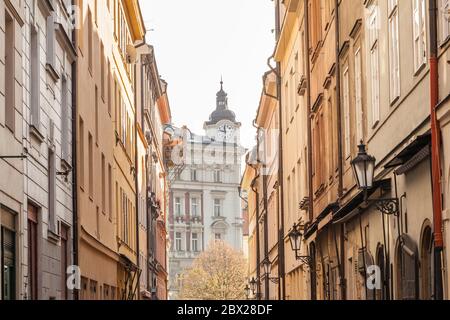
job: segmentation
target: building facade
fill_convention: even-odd
[[[280,188],[278,176],[279,172],[279,137],[280,131],[278,102],[276,98],[277,92],[277,79],[274,71],[269,71],[264,76],[263,89],[255,122],[257,129],[257,146],[247,155],[246,165],[241,182],[241,188],[247,196],[249,224],[248,244],[249,248],[249,279],[255,279],[258,283],[254,296],[277,301],[281,297],[280,274],[280,266],[283,262],[280,246],[284,245],[279,238],[281,223],[281,218],[279,206],[280,202]],[[270,264],[271,273],[266,275],[264,266],[265,262]]]
[[[24,62],[24,86],[26,93],[24,100],[23,116],[24,147],[27,151],[27,157],[25,161],[24,180],[24,230],[28,240],[24,244],[24,252],[26,256],[23,263],[27,270],[24,275],[27,299],[73,299],[72,290],[66,286],[68,267],[73,265],[73,185],[72,128],[74,65],[77,56],[72,37],[73,33],[72,8],[62,1],[47,2],[43,1],[30,1],[26,4],[31,8],[23,29],[24,45],[22,58]]]
[[[73,299],[72,291],[66,284],[68,266],[73,265],[73,185],[72,172],[73,162],[72,151],[73,73],[76,56],[72,36],[73,26],[73,8],[70,3],[59,1],[6,1],[1,3],[3,39],[2,70],[3,119],[2,126],[8,130],[0,134],[5,144],[0,156],[6,156],[1,169],[14,168],[14,172],[5,171],[9,201],[1,201],[2,219],[2,260],[5,271],[2,275],[2,299]],[[22,195],[20,215],[15,201],[20,190]]]
[[[200,253],[206,249],[211,241],[219,240],[227,243],[237,250],[242,250],[243,228],[241,201],[238,190],[240,177],[241,161],[243,150],[239,143],[239,131],[241,124],[236,121],[235,115],[228,107],[228,97],[221,84],[221,88],[216,97],[216,108],[204,125],[205,135],[201,136],[187,133],[188,129],[184,128],[184,169],[174,177],[170,187],[169,232],[171,245],[169,253],[170,277],[169,299],[176,299],[180,289],[181,277],[184,271],[191,266],[192,262]]]
[[[277,1],[277,43],[275,53],[280,93],[277,97],[281,107],[283,194],[285,232],[282,237],[289,239],[291,225],[295,223],[301,234],[302,245],[297,262],[294,253],[286,241],[285,283],[281,272],[280,283],[287,299],[321,299],[326,300],[349,299],[448,299],[448,277],[444,271],[448,263],[446,221],[448,185],[447,137],[448,111],[448,85],[445,76],[448,71],[448,1],[306,1]],[[362,147],[376,159],[373,186],[364,192],[357,187],[351,163],[362,151]],[[375,284],[368,282],[374,274],[378,280]],[[297,149],[282,147],[293,144],[300,145]]]
[[[80,13],[80,27],[77,34],[77,41],[79,56],[77,68],[77,132],[78,236],[79,264],[82,274],[80,299],[137,299],[140,273],[139,254],[137,186],[138,174],[136,158],[138,144],[136,130],[136,113],[135,74],[136,64],[134,47],[143,42],[145,31],[139,6],[137,1],[89,1],[83,0],[78,2]],[[141,138],[138,143],[141,149],[143,143]]]
[[[139,256],[141,269],[140,288],[141,298],[148,299],[167,300],[168,269],[167,262],[167,232],[166,226],[168,203],[167,204],[168,184],[167,173],[165,165],[164,142],[165,144],[163,127],[171,123],[171,115],[167,92],[167,83],[160,79],[156,61],[154,48],[149,45],[144,45],[137,50],[141,60],[137,70],[137,79],[141,79],[136,88],[136,94],[142,93],[138,99],[137,110],[137,128],[138,154],[138,180],[139,240]]]
[[[23,298],[25,289],[22,283],[23,274],[27,271],[21,266],[21,257],[26,239],[22,236],[23,223],[22,212],[27,209],[24,203],[24,183],[23,174],[25,166],[21,156],[25,154],[22,142],[23,132],[23,102],[22,98],[24,90],[23,69],[23,40],[22,33],[25,22],[25,8],[24,3],[17,1],[1,1],[0,6],[0,136],[0,173],[2,177],[0,181],[0,259],[3,271],[0,275],[1,291],[0,300],[11,300]]]

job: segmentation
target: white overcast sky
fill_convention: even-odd
[[[274,48],[274,7],[272,0],[140,0],[141,8],[147,31],[147,42],[154,45],[160,75],[169,83],[168,93],[173,117],[173,124],[179,126],[186,125],[193,131],[199,134],[203,133],[203,124],[215,107],[215,96],[219,88],[220,77],[223,76],[224,88],[229,98],[229,107],[236,113],[238,121],[242,122],[241,140],[244,147],[249,148],[254,144],[255,131],[251,124],[255,117],[262,89],[262,76],[268,69],[266,62]]]

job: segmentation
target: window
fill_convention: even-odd
[[[105,213],[106,211],[106,169],[106,165],[105,156],[102,152],[101,159],[101,176],[102,194],[102,212]]]
[[[101,80],[101,97],[104,102],[105,100],[105,58],[105,53],[104,46],[103,42],[101,42],[100,47],[100,56]]]
[[[375,5],[373,5],[371,14],[369,19],[369,23],[370,59],[371,83],[371,95],[372,117],[372,125],[375,126],[377,125],[380,119],[380,99],[379,95],[380,91],[379,76],[379,55],[378,30],[379,26],[378,17],[378,7]]]
[[[176,251],[182,251],[182,237],[180,232],[177,232],[175,236],[175,247]]]
[[[215,239],[216,241],[220,241],[221,239],[222,238],[220,233],[215,233]]]
[[[58,231],[56,229],[56,165],[55,154],[53,150],[49,148],[48,151],[48,208],[49,214],[48,218],[49,220],[48,222],[50,231],[54,232]]]
[[[112,167],[110,163],[108,166],[108,206],[109,220],[112,221],[113,203],[113,190],[112,171]]]
[[[89,286],[90,300],[97,300],[98,298],[97,293],[98,295],[98,285],[96,281],[90,280],[89,282]]]
[[[79,154],[80,162],[79,160],[80,168],[80,187],[84,189],[85,177],[85,151],[84,130],[84,122],[82,118],[80,116],[79,121],[79,138],[80,156]]]
[[[95,140],[98,145],[99,127],[99,105],[98,88],[99,87],[95,86],[95,99],[94,103],[95,109]]]
[[[109,60],[108,58],[107,69],[108,67],[107,73],[108,71],[107,84],[107,96],[108,102],[107,100],[108,106],[108,110],[109,116],[111,116],[112,110],[112,82],[111,69],[111,65]]]
[[[94,0],[94,15],[95,23],[97,26],[98,22],[98,0]]]
[[[88,138],[88,157],[89,173],[88,171],[89,177],[89,196],[92,201],[93,197],[94,179],[94,164],[93,151],[94,153],[93,146],[93,138],[90,132],[89,131]]]
[[[222,176],[221,171],[220,169],[216,169],[215,171],[214,169],[214,182],[217,183],[221,183],[222,181]]]
[[[46,46],[47,44],[46,50],[47,64],[51,66],[53,68],[55,68],[55,30],[54,19],[54,15],[50,15],[47,17],[46,26]]]
[[[181,199],[180,197],[176,197],[175,200],[175,215],[177,216],[181,216],[182,214],[182,208]]]
[[[349,94],[350,96],[349,87],[349,70],[347,66],[344,70],[343,77],[343,93],[344,115],[344,124],[345,128],[344,133],[344,139],[345,157],[347,158],[351,155],[350,130],[350,99]]]
[[[193,169],[191,169],[191,181],[198,181],[197,170]]]
[[[92,14],[90,10],[88,10],[88,57],[88,67],[91,74],[92,76],[93,70],[93,29]]]
[[[5,207],[0,206],[0,219],[1,223],[0,230],[0,261],[2,270],[1,287],[1,298],[4,300],[16,300],[16,231],[15,214],[11,211],[5,209]]]
[[[193,252],[197,252],[199,251],[198,246],[198,234],[196,233],[192,233],[192,250]]]
[[[361,51],[359,47],[355,53],[355,101],[356,123],[356,145],[359,145],[364,139],[363,113],[362,90],[362,68]]]
[[[38,255],[37,238],[38,240],[38,208],[31,204],[28,204],[28,217],[27,221],[28,233],[28,277],[29,297],[32,301],[38,299],[38,287],[37,285],[38,271],[37,267]]]
[[[197,217],[199,214],[199,209],[198,211],[199,203],[199,199],[197,198],[191,198],[191,214],[193,217]]]
[[[69,120],[72,114],[69,112],[68,97],[68,89],[67,78],[64,76],[62,79],[61,106],[61,142],[62,146],[61,147],[62,151],[61,155],[63,160],[69,161],[69,148],[70,144],[69,139]]]
[[[216,217],[220,217],[222,213],[222,209],[221,200],[219,199],[214,199],[214,216]]]
[[[40,62],[39,31],[32,27],[31,30],[30,56],[30,81],[31,95],[30,99],[31,109],[31,123],[38,131],[40,127]]]
[[[14,19],[10,17],[8,13],[5,13],[5,44],[4,48],[5,56],[5,123],[8,128],[13,132],[15,131],[15,103],[16,105],[15,96],[16,98],[15,90],[16,86],[15,73],[15,23]]]
[[[426,17],[425,19],[426,11],[426,5],[425,0],[413,0],[413,25],[414,47],[414,67],[416,72],[420,69],[422,65],[426,63]]]
[[[442,34],[442,42],[446,42],[450,37],[450,0],[441,0],[442,4],[441,8]]]
[[[399,31],[398,26],[399,22],[398,5],[398,0],[389,0],[389,52],[390,74],[390,96],[391,102],[397,99],[400,95],[400,75],[399,52]]]

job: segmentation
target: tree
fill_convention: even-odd
[[[188,269],[182,276],[182,286],[179,298],[183,300],[241,300],[245,299],[246,270],[247,272],[246,261],[242,253],[235,250],[225,243],[220,241],[216,241],[210,245],[206,251],[199,255],[193,263],[192,268]]]

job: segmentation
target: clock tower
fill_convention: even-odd
[[[242,124],[236,121],[236,116],[234,112],[228,108],[228,97],[227,93],[223,90],[223,82],[221,79],[220,85],[220,89],[216,95],[216,108],[211,114],[209,120],[204,123],[204,128],[207,136],[217,141],[221,141],[229,143],[240,143],[240,136],[239,131]]]

